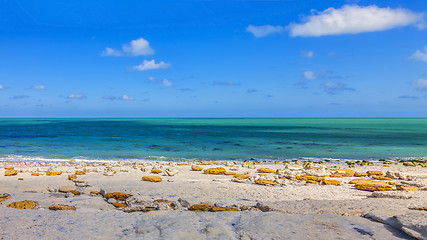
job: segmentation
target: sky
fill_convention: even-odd
[[[0,0],[0,117],[233,117],[427,117],[427,2],[423,0],[388,0],[378,1],[362,0],[308,1],[304,0],[250,1],[239,0],[229,1],[82,1],[78,0],[60,1]]]

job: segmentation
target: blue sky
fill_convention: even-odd
[[[424,0],[350,1],[308,1],[294,0],[272,1],[49,1],[28,1],[12,0],[0,2],[0,117],[427,117],[427,4]]]

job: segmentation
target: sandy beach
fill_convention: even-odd
[[[0,235],[1,239],[158,239],[368,239],[427,239],[427,212],[420,209],[427,206],[427,173],[424,166],[405,166],[393,163],[385,166],[381,162],[370,166],[357,166],[348,169],[346,164],[324,165],[320,164],[262,163],[258,164],[222,162],[188,163],[153,163],[107,162],[90,163],[69,161],[53,163],[21,162],[0,162],[3,172],[0,177],[0,194],[4,194],[0,208],[2,213]],[[390,185],[388,191],[360,190],[360,185],[348,183],[355,179],[367,179],[364,183],[375,182],[374,186]],[[14,209],[11,203],[27,200],[38,202],[34,209]],[[75,206],[75,210],[52,210],[52,205]],[[143,181],[144,176],[161,177],[161,182]],[[354,175],[378,174],[381,170],[383,180],[376,175],[358,177]],[[207,169],[221,170],[209,175]],[[6,176],[14,171],[16,175]],[[401,186],[411,187],[404,190]]]

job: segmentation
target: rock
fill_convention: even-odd
[[[275,173],[276,171],[272,169],[266,168],[261,168],[257,169],[258,172],[263,173]]]
[[[157,210],[159,209],[159,204],[162,205],[165,203],[153,202],[155,201],[149,201],[142,199],[138,199],[137,197],[133,196],[131,197],[129,197],[126,201],[127,207],[124,208],[125,213],[126,212],[130,212],[141,211],[145,212]]]
[[[152,168],[151,173],[156,174],[158,174],[162,172],[160,169],[153,169]]]
[[[124,208],[128,206],[124,203],[116,202],[112,204],[114,205],[113,206],[117,208]]]
[[[415,238],[420,240],[424,240],[427,239],[427,213],[423,212],[412,212],[408,214],[394,216],[394,217],[400,225],[403,231],[409,235]]]
[[[120,201],[124,201],[128,198],[132,196],[133,196],[133,195],[121,192],[115,192],[111,193],[107,193],[106,192],[105,197],[108,201],[108,199],[113,198]]]
[[[246,174],[236,174],[232,177],[236,178],[241,179],[248,179],[250,176]]]
[[[261,185],[277,185],[277,183],[272,181],[266,180],[255,180],[255,183]]]
[[[370,177],[376,175],[383,176],[384,175],[382,171],[367,171],[368,176]]]
[[[107,201],[108,203],[113,204],[117,202],[117,200],[113,198],[109,198]]]
[[[11,195],[7,193],[3,193],[5,194],[0,194],[0,203],[5,201],[10,198],[11,198]]]
[[[39,203],[38,203],[34,201],[29,200],[25,200],[23,201],[10,203],[7,207],[19,209],[33,209],[39,206]]]
[[[62,173],[62,171],[56,171],[48,170],[46,173],[47,176],[52,176],[61,175]]]
[[[330,174],[329,177],[338,178],[339,178],[343,177],[343,174],[341,173],[332,173],[334,174]]]
[[[211,168],[204,170],[205,175],[206,174],[210,174],[219,175],[225,174],[226,170],[225,169],[221,167],[216,167],[218,168]]]
[[[49,209],[52,210],[56,211],[59,210],[71,210],[75,211],[76,209],[76,207],[75,206],[71,206],[58,204],[59,205],[53,205],[49,206]]]
[[[352,180],[348,183],[351,184],[356,184],[362,182],[372,182],[372,181],[371,179],[361,178],[357,178]]]
[[[369,175],[366,173],[355,172],[354,175],[354,177],[365,177]]]
[[[209,209],[210,212],[215,212],[230,211],[240,211],[240,209],[233,207],[218,207],[216,206]]]
[[[356,184],[355,183],[355,188],[360,190],[371,191],[389,191],[393,190],[391,186],[385,183],[377,182],[360,182]]]
[[[223,174],[228,175],[235,175],[237,173],[235,172],[226,172]]]
[[[68,198],[76,196],[72,193],[72,192],[68,192],[65,194],[65,198]]]
[[[155,182],[161,182],[162,180],[162,178],[158,176],[146,176],[142,177],[143,182],[144,181]]]
[[[411,207],[408,209],[413,210],[420,210],[427,211],[427,206],[423,207]]]
[[[232,166],[228,169],[231,171],[238,171],[239,167],[240,166]]]
[[[12,166],[8,166],[10,167],[6,167],[3,169],[8,170],[13,170],[15,168]]]
[[[373,197],[378,198],[385,198],[402,199],[409,199],[413,197],[405,192],[393,191],[386,191],[384,192],[373,192],[372,195]]]
[[[195,204],[193,205],[188,208],[188,210],[193,211],[207,211],[216,206],[212,205],[214,204]]]
[[[391,180],[391,178],[382,176],[380,175],[372,175],[371,177],[376,180],[387,180],[387,181]]]
[[[169,168],[168,168],[164,171],[167,176],[173,176],[179,173],[177,172],[179,171]]]
[[[34,172],[30,174],[33,176],[37,176],[41,175],[37,172]]]
[[[322,183],[320,184],[325,185],[333,185],[337,186],[341,185],[340,181],[336,180],[324,180],[320,182]]]
[[[203,169],[204,168],[194,165],[191,167],[192,172],[193,171],[202,171]]]
[[[91,191],[88,193],[92,196],[95,196],[100,194],[100,192],[98,191]]]
[[[355,175],[355,171],[354,170],[346,169],[341,169],[338,171],[342,172],[343,177],[353,177]]]
[[[53,192],[57,192],[57,189],[55,189],[51,187],[47,187],[47,191],[53,193]]]
[[[419,189],[415,187],[411,186],[397,185],[396,188],[397,190],[406,191],[419,191]]]
[[[58,191],[61,192],[65,193],[76,190],[76,186],[74,185],[64,185],[66,186],[62,186],[58,188]]]
[[[21,178],[18,178],[18,180],[22,180],[21,181],[25,179]]]
[[[295,176],[296,179],[302,181],[306,181],[310,180],[312,181],[316,181],[317,177],[315,176]]]
[[[18,171],[13,169],[9,169],[11,170],[6,170],[5,172],[5,176],[11,176],[19,174],[18,173]]]
[[[84,175],[87,173],[85,171],[77,170],[75,173],[75,175]]]
[[[188,208],[190,205],[191,204],[187,201],[183,199],[179,198],[178,201],[179,204],[183,207]]]
[[[104,170],[104,175],[107,176],[112,176],[116,174],[116,171],[111,167],[106,167]]]
[[[75,182],[75,185],[78,187],[84,188],[87,187],[91,187],[89,186],[91,185],[86,182]]]
[[[71,193],[75,195],[79,195],[82,193],[80,191],[76,190],[72,190],[68,192]]]

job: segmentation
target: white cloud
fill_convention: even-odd
[[[133,69],[140,70],[138,71],[143,71],[155,69],[167,68],[170,67],[171,64],[170,63],[166,63],[162,61],[156,64],[154,59],[150,61],[145,60],[139,65],[133,67]]]
[[[260,37],[264,37],[268,35],[276,33],[280,33],[284,31],[285,29],[284,27],[280,26],[265,25],[259,26],[249,25],[245,30],[251,33],[256,37],[258,38]]]
[[[312,58],[314,56],[314,52],[312,51],[301,51],[301,55],[308,58]]]
[[[416,80],[411,83],[417,90],[423,91],[427,91],[427,79],[423,79],[421,78],[417,80]]]
[[[106,47],[104,51],[101,54],[101,56],[137,56],[154,54],[154,50],[150,47],[149,42],[143,38],[138,38],[140,39],[133,40],[128,44],[124,44],[122,47],[122,51],[113,49],[108,47]]]
[[[300,24],[296,23],[293,23],[288,26],[289,27],[291,36],[321,36],[328,35],[351,34],[366,32],[380,31],[409,25],[415,25],[422,29],[425,25],[423,20],[424,14],[415,13],[409,10],[400,8],[396,9],[389,8],[381,8],[375,5],[365,7],[361,7],[357,5],[344,5],[341,9],[329,8],[322,12],[312,10],[312,15],[307,17],[305,22]]]
[[[427,46],[425,46],[424,51],[423,53],[421,50],[416,50],[416,52],[410,56],[410,59],[420,61],[427,62]]]
[[[36,85],[32,87],[34,88],[32,89],[39,90],[44,90],[47,88],[43,85]]]
[[[76,99],[80,100],[86,98],[86,96],[82,94],[78,93],[80,94],[70,94],[66,97],[69,99]]]
[[[134,99],[134,97],[126,96],[128,95],[123,94],[120,98],[120,100],[129,101],[133,101]]]
[[[163,79],[162,82],[163,86],[168,87],[174,86],[172,85],[174,84],[170,81],[166,79]]]
[[[314,72],[310,71],[305,71],[304,73],[303,71],[303,76],[305,80],[316,80],[317,78],[316,74]]]

